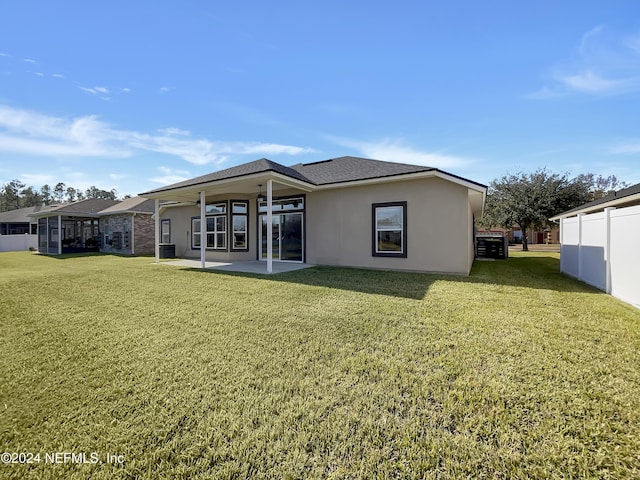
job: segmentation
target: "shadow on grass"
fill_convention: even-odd
[[[207,275],[222,275],[261,279],[279,282],[300,284],[413,299],[423,299],[434,282],[441,281],[507,286],[551,290],[566,292],[580,292],[603,293],[593,287],[566,276],[559,271],[559,259],[546,256],[542,256],[531,253],[526,256],[516,257],[492,262],[476,261],[469,276],[464,276],[350,268],[321,266],[272,275],[189,268],[183,269]]]
[[[34,254],[44,258],[55,260],[66,260],[82,258],[89,257],[108,257],[131,258],[138,258],[143,257],[154,258],[154,254],[129,254],[121,253],[99,252],[84,252],[68,253],[57,255],[42,253],[34,252]]]

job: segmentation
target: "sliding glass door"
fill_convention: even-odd
[[[303,262],[303,213],[274,213],[272,216],[272,256],[273,260]],[[266,215],[260,215],[261,230],[260,243],[261,258],[266,261],[267,253],[267,220]]]

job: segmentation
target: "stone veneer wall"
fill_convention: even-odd
[[[123,215],[112,215],[100,218],[100,229],[103,235],[109,238],[109,244],[103,238],[103,244],[101,248],[102,252],[108,253],[131,254],[131,241],[130,237],[131,227],[131,214],[125,214]],[[115,248],[113,243],[114,233],[120,232],[122,248]],[[128,233],[129,237],[129,245],[126,245],[125,238],[125,233]]]
[[[135,242],[134,246],[136,255],[151,254],[155,253],[155,223],[152,215],[144,214],[138,214],[134,217],[135,225]]]

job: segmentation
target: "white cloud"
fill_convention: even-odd
[[[585,93],[622,93],[635,90],[640,86],[640,77],[636,78],[618,79],[607,79],[590,70],[571,75],[559,78],[559,80],[572,90]]]
[[[131,91],[131,89],[127,87],[121,89],[121,93],[130,93]]]
[[[193,176],[188,172],[190,171],[174,169],[165,166],[161,166],[157,168],[163,175],[150,178],[149,180],[153,182],[158,183],[162,185],[167,185],[180,182],[188,179]]]
[[[574,94],[607,96],[614,95],[620,95],[640,91],[640,35],[636,34],[624,37],[600,25],[584,33],[578,46],[574,52],[573,58],[562,61],[557,64],[550,70],[550,82],[539,90],[528,95],[527,98],[538,99],[546,99]]]
[[[123,174],[111,173],[107,176],[112,180],[121,180],[130,177],[130,175],[128,174]]]
[[[54,180],[54,176],[47,174],[21,174],[20,178],[25,184],[30,185],[37,185],[39,186],[50,183]]]
[[[25,58],[24,60],[23,58],[23,62],[33,64],[38,63],[34,60],[29,58]]]
[[[393,162],[427,166],[437,168],[454,168],[466,166],[474,162],[472,159],[435,152],[420,151],[404,144],[403,140],[397,139],[383,139],[379,141],[368,142],[332,136],[328,136],[329,140],[339,145],[354,149],[364,156],[369,158]]]
[[[619,143],[610,148],[609,153],[616,154],[636,154],[640,153],[640,139],[632,139],[625,142]]]
[[[165,128],[153,134],[117,129],[93,116],[87,116],[70,119],[49,116],[34,112],[0,105],[0,151],[53,158],[66,157],[98,157],[117,158],[130,157],[140,150],[176,156],[190,163],[198,165],[225,162],[230,156],[251,155],[268,155],[275,154],[295,155],[312,150],[295,146],[253,142],[232,142],[212,141],[202,138],[194,138],[189,131],[176,128]]]
[[[173,90],[173,87],[160,87],[159,90],[160,93],[166,93]]]
[[[51,74],[52,77],[57,78],[63,79],[66,77],[63,75],[58,73],[55,73]]]
[[[109,89],[106,87],[100,86],[90,87],[86,87],[80,86],[77,88],[79,88],[84,91],[93,95],[98,95],[100,94],[105,95],[109,94]]]

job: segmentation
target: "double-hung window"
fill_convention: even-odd
[[[244,251],[248,250],[248,211],[249,205],[247,201],[231,201],[231,211],[232,237],[231,249]]]
[[[162,219],[161,222],[161,243],[166,244],[172,243],[171,242],[171,231],[170,224],[171,220],[169,219]]]
[[[372,222],[373,226],[372,239],[372,256],[395,257],[407,258],[407,238],[406,234],[407,212],[407,202],[390,202],[388,203],[375,203],[372,207]]]

